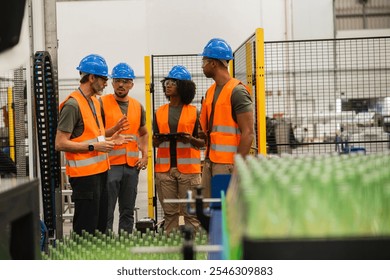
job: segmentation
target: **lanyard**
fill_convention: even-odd
[[[96,112],[95,106],[94,105],[92,99],[88,99],[82,91],[80,87],[78,87],[78,89],[80,92],[84,97],[87,101],[88,103],[92,113],[95,119],[97,125],[100,131],[100,126]]]

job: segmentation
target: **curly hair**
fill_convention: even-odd
[[[189,105],[193,100],[195,96],[196,92],[196,86],[194,82],[190,80],[184,80],[170,79],[176,81],[177,85],[177,90],[182,102],[187,105]],[[165,80],[170,80],[168,79],[164,79],[161,81],[162,83],[164,95],[166,92],[166,88],[164,85]],[[168,96],[165,97],[169,100]]]

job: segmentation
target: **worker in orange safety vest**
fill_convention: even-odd
[[[214,82],[207,91],[202,106],[200,120],[202,130],[201,137],[206,140],[206,146],[207,148],[203,167],[202,182],[204,197],[210,197],[211,193],[211,179],[214,175],[221,174],[232,174],[234,163],[234,155],[239,154],[244,157],[249,153],[254,136],[254,121],[252,101],[248,88],[238,80],[230,76],[228,69],[228,62],[233,59],[233,54],[230,46],[224,39],[214,38],[209,41],[204,48],[202,55],[202,67],[204,75],[208,78],[212,78]]]
[[[164,228],[168,233],[174,229],[179,227],[179,216],[184,216],[184,221],[185,225],[192,226],[195,230],[199,229],[199,222],[195,216],[187,212],[185,205],[176,203],[165,203],[164,199],[183,199],[187,197],[187,192],[190,191],[195,194],[196,188],[201,184],[201,160],[199,148],[204,147],[204,141],[198,137],[199,119],[199,114],[197,108],[190,104],[195,97],[196,89],[195,83],[191,79],[191,75],[185,67],[180,65],[176,65],[170,71],[166,77],[162,81],[164,92],[170,104],[161,105],[156,112],[153,125],[154,132],[153,141],[154,146],[157,147],[157,155],[155,165],[155,178],[158,197],[164,211]]]
[[[114,213],[117,201],[119,205],[119,217],[118,232],[125,231],[132,234],[134,223],[134,210],[136,201],[140,170],[145,170],[148,162],[148,132],[146,126],[146,115],[144,107],[135,99],[129,96],[129,92],[133,88],[135,76],[133,69],[127,63],[121,62],[114,67],[111,74],[112,82],[114,93],[105,95],[101,97],[102,107],[102,114],[107,130],[106,135],[110,135],[121,129],[120,133],[132,139],[132,140],[125,144],[115,146],[113,150],[109,152],[109,157],[111,168],[108,172],[107,186],[108,196],[108,207],[107,230],[113,230]]]
[[[80,85],[77,90],[71,93],[60,105],[60,111],[56,134],[55,145],[55,150],[65,152],[66,170],[72,190],[72,200],[75,206],[73,221],[73,231],[79,235],[84,230],[93,234],[97,231],[106,232],[107,216],[107,191],[106,187],[107,171],[110,167],[108,154],[116,145],[126,142],[118,133],[107,139],[101,113],[100,104],[95,96],[100,95],[107,84],[108,76],[108,67],[104,58],[99,55],[91,54],[82,59],[77,69],[80,74]]]

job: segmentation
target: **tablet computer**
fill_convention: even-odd
[[[176,133],[154,133],[154,137],[155,136],[159,138],[161,137],[162,138],[175,139],[181,136],[188,135],[188,134],[183,132],[180,132]]]

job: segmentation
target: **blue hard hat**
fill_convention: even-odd
[[[212,38],[206,45],[201,56],[207,57],[215,59],[226,60],[230,60],[234,59],[232,50],[228,43],[224,40],[219,38]]]
[[[191,80],[191,75],[189,71],[183,66],[179,65],[177,65],[173,67],[165,78],[165,79],[169,79],[186,80]]]
[[[128,79],[134,79],[135,77],[135,75],[133,69],[126,63],[119,63],[112,69],[111,78],[116,78],[121,79],[119,78]]]
[[[105,60],[102,56],[94,54],[90,54],[81,60],[79,65],[76,69],[83,73],[92,74],[100,76],[108,77],[108,68],[107,64]]]

